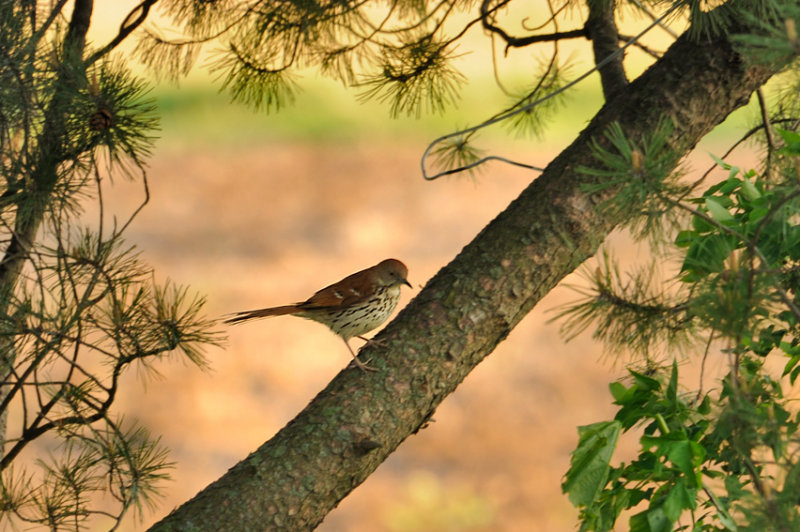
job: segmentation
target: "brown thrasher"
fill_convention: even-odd
[[[397,305],[400,294],[400,285],[411,286],[407,279],[407,268],[401,261],[394,259],[386,259],[378,264],[350,275],[339,281],[318,291],[304,302],[289,305],[239,312],[223,322],[233,324],[253,319],[284,315],[292,315],[316,321],[325,325],[344,340],[357,366],[363,371],[376,371],[360,361],[348,342],[351,338],[356,337],[372,342],[360,336],[376,328],[386,321]]]

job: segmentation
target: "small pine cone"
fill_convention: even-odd
[[[94,131],[101,131],[110,127],[113,120],[113,114],[107,109],[103,108],[99,108],[89,117],[89,127]]]

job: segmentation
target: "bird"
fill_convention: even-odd
[[[376,371],[373,367],[360,361],[350,345],[350,339],[357,337],[369,343],[377,342],[361,336],[378,327],[387,320],[396,307],[400,296],[400,285],[412,286],[407,279],[408,269],[401,261],[391,258],[382,261],[378,264],[352,274],[339,281],[319,290],[306,300],[298,303],[233,313],[224,323],[229,324],[236,324],[255,319],[285,315],[291,315],[312,320],[323,324],[344,340],[357,367],[363,371]]]

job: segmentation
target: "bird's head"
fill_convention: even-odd
[[[404,284],[410,287],[413,286],[407,281],[408,270],[406,266],[400,261],[396,259],[387,259],[376,265],[376,279],[379,284],[383,286],[397,286]]]

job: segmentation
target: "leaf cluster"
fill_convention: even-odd
[[[800,260],[800,227],[798,223],[800,189],[790,180],[770,186],[762,179],[753,180],[755,172],[744,172],[719,162],[731,172],[727,179],[709,188],[701,197],[694,200],[692,228],[680,232],[675,241],[677,246],[686,250],[681,270],[681,279],[694,287],[693,310],[707,326],[719,331],[723,336],[739,342],[758,336],[762,326],[774,332],[777,325],[783,333],[796,327],[800,315],[793,299],[793,285]],[[759,354],[768,353],[761,347]]]
[[[679,256],[671,290],[665,290],[652,265],[631,275],[626,283],[608,254],[596,271],[585,274],[592,288],[583,290],[583,299],[566,307],[559,316],[566,319],[564,330],[571,336],[593,325],[596,336],[614,350],[626,349],[645,354],[644,364],[629,368],[628,378],[609,387],[618,410],[614,419],[579,428],[579,442],[562,488],[581,511],[581,530],[611,531],[622,515],[627,515],[630,531],[793,530],[800,526],[798,468],[800,413],[783,391],[800,376],[800,182],[797,178],[800,136],[794,131],[778,130],[781,142],[770,155],[770,172],[745,171],[715,158],[727,176],[694,196],[697,185],[685,186],[658,171],[657,161],[669,161],[669,147],[647,138],[639,146],[626,138],[618,128],[612,128],[606,137],[612,148],[596,146],[597,167],[583,170],[606,181],[586,188],[600,199],[599,208],[622,209],[642,205],[636,215],[646,218],[659,209],[679,210],[689,217],[678,232],[661,230],[662,245],[652,247],[659,262]],[[712,343],[724,346],[718,356],[726,356],[731,370],[708,391],[685,389],[677,359],[665,367],[654,353],[689,359],[694,353],[703,353],[702,364],[712,355]],[[629,430],[639,433],[639,454],[628,463],[613,464],[612,455],[620,437]],[[766,361],[776,359],[784,366],[781,375],[774,375]]]
[[[581,508],[581,530],[612,530],[623,511],[629,513],[629,530],[645,532],[681,530],[794,530],[800,523],[800,515],[796,512],[798,431],[800,415],[792,410],[780,391],[780,385],[765,376],[761,369],[763,359],[748,356],[734,382],[728,375],[721,393],[691,397],[680,393],[678,364],[673,363],[670,370],[649,375],[629,370],[629,384],[612,383],[610,389],[618,409],[615,419],[579,428],[580,439],[563,486],[573,503]],[[631,462],[611,466],[611,458],[620,434],[636,428],[639,433],[640,452]],[[732,381],[747,391],[730,388]]]

